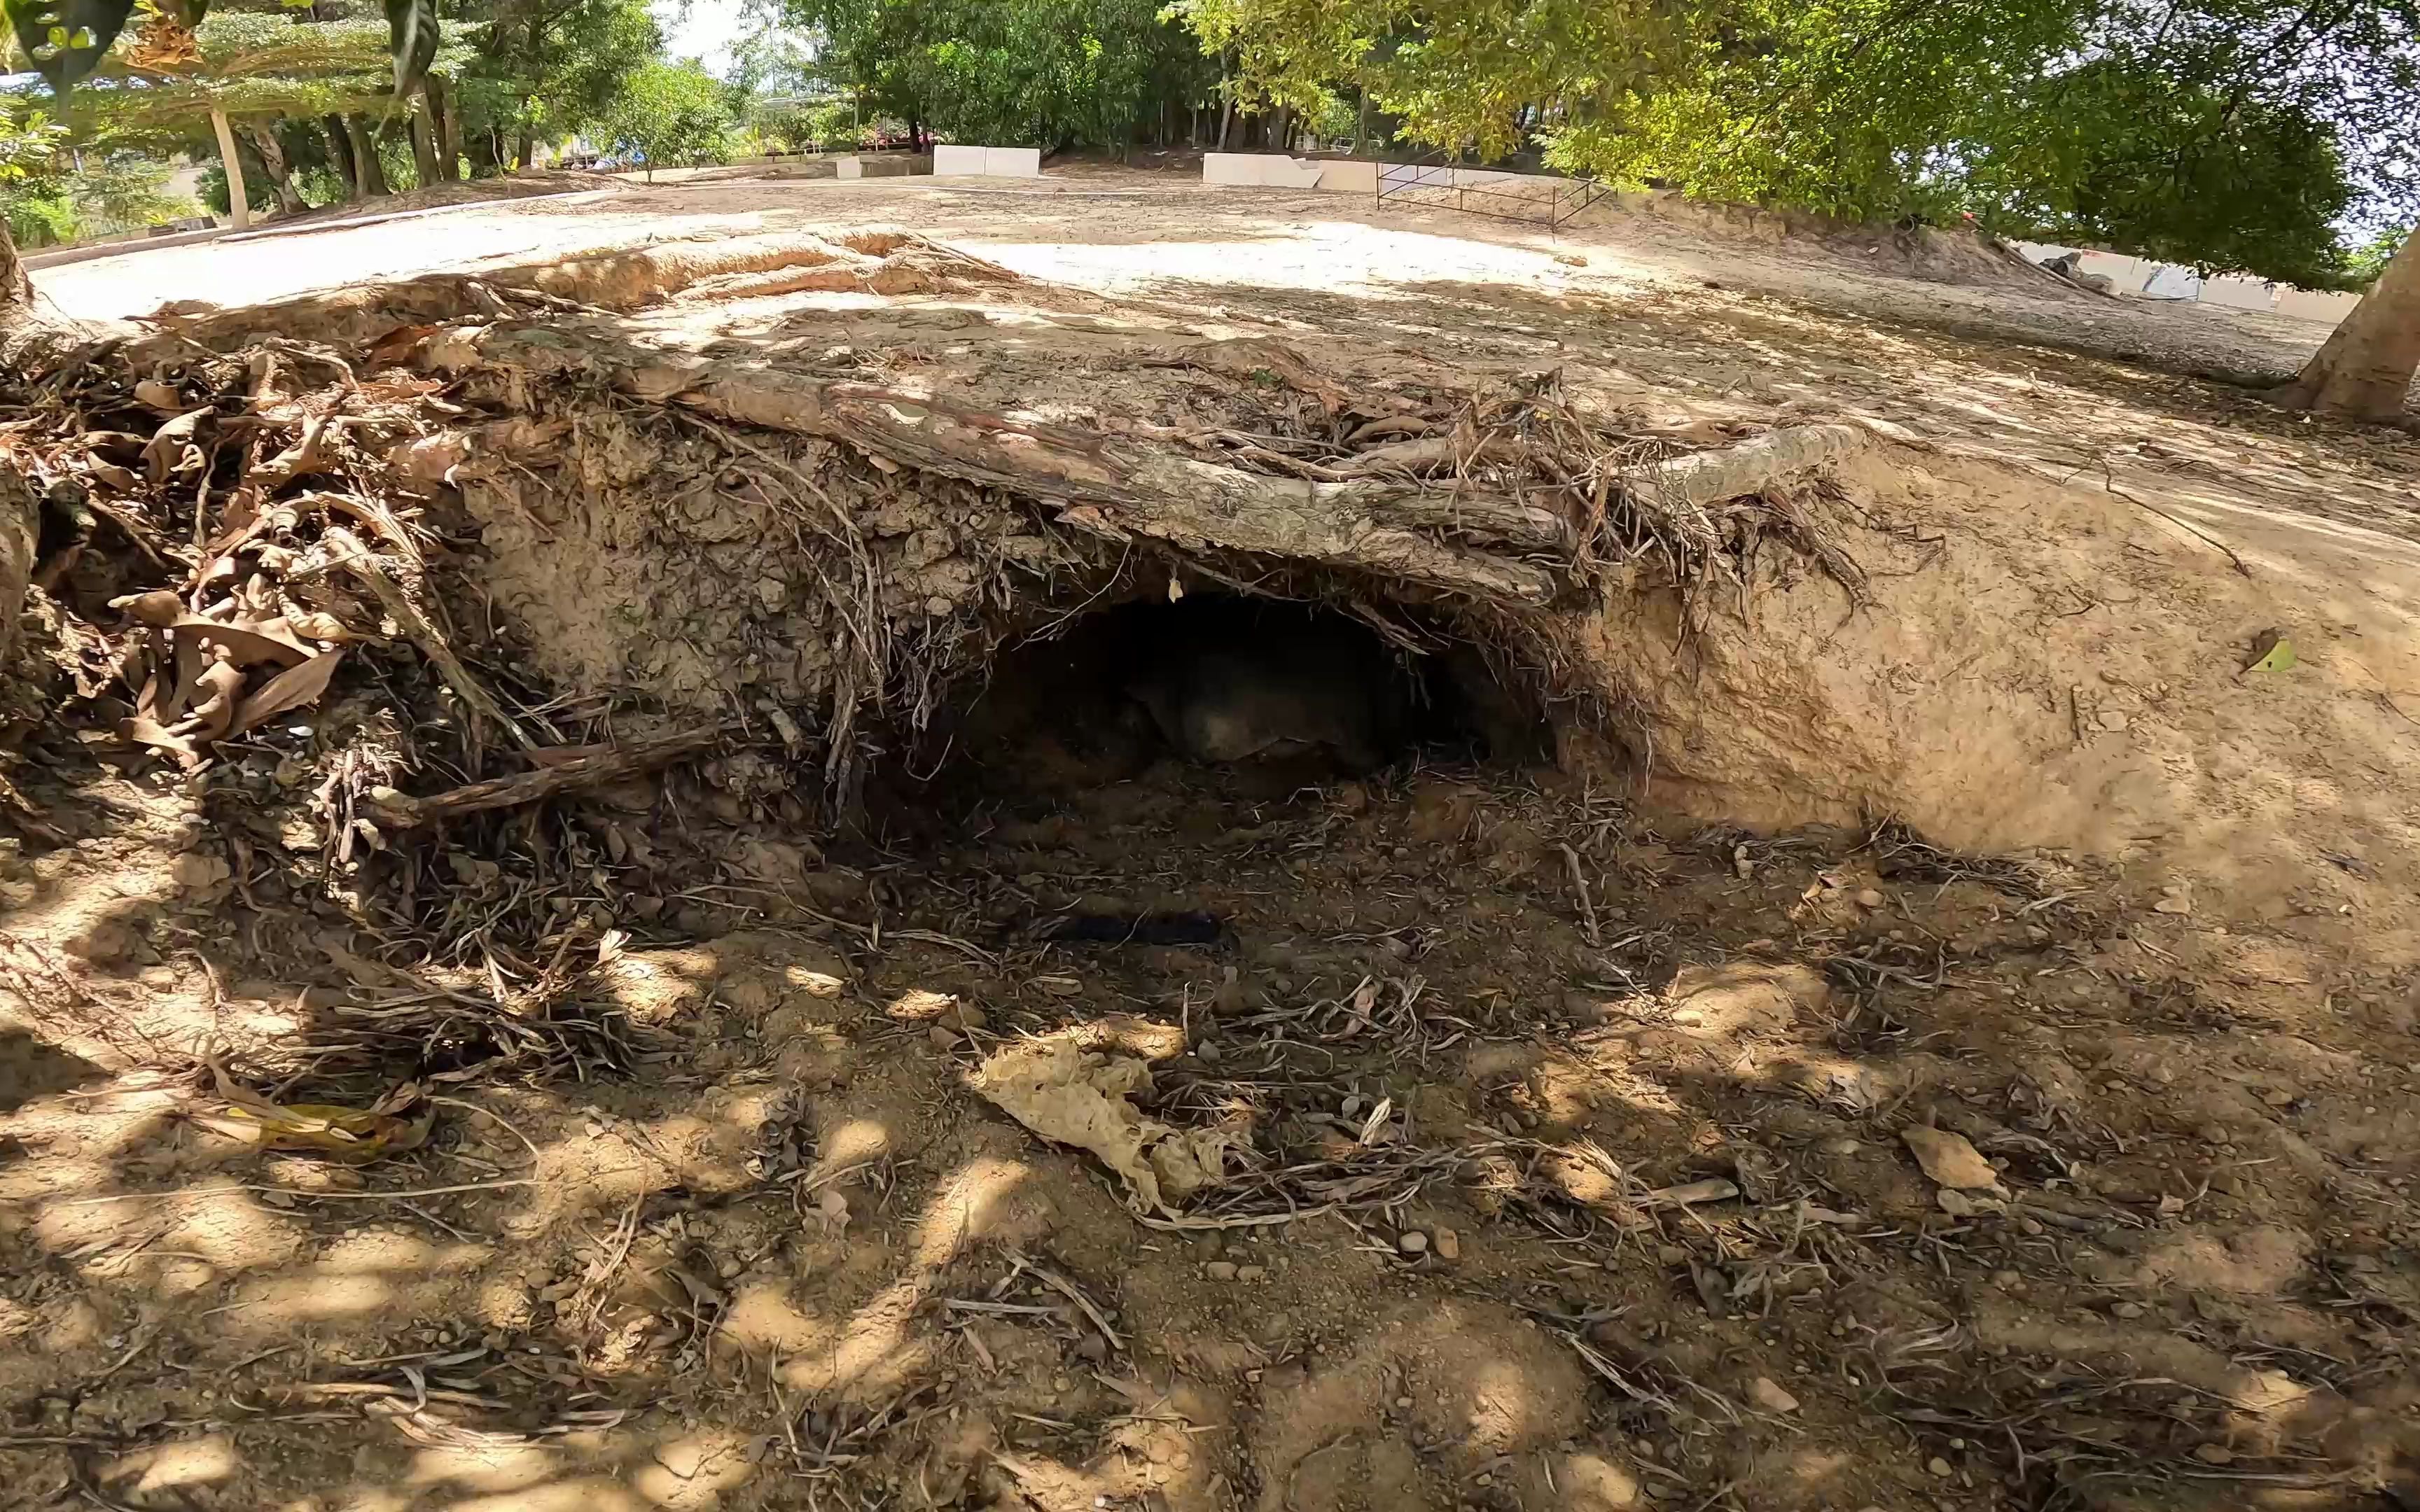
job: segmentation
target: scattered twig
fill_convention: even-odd
[[[385,828],[413,828],[475,813],[533,803],[569,793],[586,791],[646,772],[712,745],[724,733],[718,726],[628,742],[592,755],[584,755],[507,778],[492,779],[426,796],[406,795],[390,789],[373,789],[363,805],[368,816]]]

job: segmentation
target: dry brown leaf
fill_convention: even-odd
[[[222,623],[189,614],[178,620],[171,628],[180,642],[190,640],[207,646],[224,646],[240,667],[271,662],[282,667],[290,667],[308,660],[316,652],[292,635],[282,620],[257,624]]]
[[[365,350],[365,354],[372,367],[393,366],[402,363],[426,337],[441,328],[430,324],[403,324],[396,327],[376,339]]]
[[[1963,1134],[1920,1125],[1902,1130],[1901,1136],[1926,1175],[1943,1187],[1964,1189],[1993,1189],[2000,1186],[1999,1174]]]
[[[110,599],[109,606],[125,612],[137,623],[157,627],[171,627],[186,615],[185,605],[176,593],[165,590],[153,590]]]
[[[196,679],[199,690],[207,694],[178,728],[197,744],[209,744],[229,734],[243,685],[242,671],[228,660],[214,660],[205,667]]]
[[[167,668],[169,682],[161,689],[155,711],[156,717],[172,726],[182,720],[200,690],[199,675],[211,659],[210,649],[196,639],[174,640]]]
[[[207,550],[215,557],[224,557],[256,535],[282,523],[291,523],[280,518],[283,509],[264,513],[260,505],[260,490],[246,485],[240,485],[223,504],[220,514],[220,532],[209,543]]]
[[[139,717],[133,717],[119,721],[118,735],[130,742],[174,754],[189,765],[198,760],[198,751],[190,742],[177,735],[154,720]]]
[[[265,490],[272,490],[299,476],[321,470],[323,436],[333,422],[332,417],[323,415],[306,422],[301,440],[269,461],[252,470],[243,481],[249,486]]]
[[[215,410],[206,407],[177,417],[163,424],[143,446],[141,452],[151,482],[156,485],[165,482],[172,474],[184,467],[187,449],[199,447],[204,427],[215,419]]]
[[[176,415],[183,410],[183,399],[175,386],[156,380],[145,379],[134,384],[133,396],[137,402],[163,415]]]
[[[334,614],[323,610],[311,610],[287,616],[287,625],[297,635],[322,641],[349,642],[362,639]]]
[[[110,430],[86,430],[76,437],[76,441],[90,452],[108,456],[118,462],[129,463],[143,459],[149,439],[133,433]]]
[[[240,735],[279,714],[315,702],[324,692],[344,653],[339,648],[322,653],[299,665],[281,671],[241,702],[235,713],[230,733]]]
[[[1233,1141],[1218,1130],[1180,1130],[1142,1116],[1128,1098],[1150,1088],[1152,1075],[1146,1062],[1130,1057],[1085,1052],[1079,1028],[1016,1043],[993,1053],[968,1079],[974,1089],[1033,1132],[1052,1141],[1089,1150],[1118,1174],[1126,1187],[1128,1205],[1139,1211],[1174,1211],[1171,1204],[1222,1180]]]
[[[406,479],[427,485],[454,483],[456,471],[470,455],[470,438],[460,431],[447,431],[400,443],[388,452],[388,462]]]

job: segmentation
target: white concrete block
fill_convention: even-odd
[[[1040,149],[1035,147],[987,147],[984,149],[985,161],[984,173],[991,177],[1036,177],[1040,176]]]
[[[1321,162],[1317,187],[1325,192],[1374,194],[1377,187],[1377,164],[1371,162],[1346,160]]]
[[[1233,186],[1249,186],[1261,184],[1258,162],[1262,155],[1220,152],[1205,152],[1203,156],[1203,181],[1207,184]]]
[[[860,159],[853,155],[837,160],[835,166],[836,177],[843,179],[857,179],[862,177],[863,165]]]
[[[1308,189],[1322,187],[1323,164],[1279,154],[1249,153],[1204,153],[1203,180],[1208,184]]]
[[[1285,156],[1273,156],[1263,167],[1264,181],[1273,187],[1298,189],[1312,189],[1319,186],[1322,177],[1320,164]]]
[[[2266,282],[2240,276],[2212,277],[2204,281],[2200,296],[2200,302],[2229,308],[2267,312],[2274,309],[2275,298],[2273,289]]]
[[[985,172],[986,148],[979,146],[970,146],[937,144],[934,148],[934,172],[936,176],[983,176]]]
[[[2360,303],[2360,296],[2343,292],[2308,290],[2288,286],[2280,289],[2274,313],[2293,318],[2333,326],[2341,322]]]

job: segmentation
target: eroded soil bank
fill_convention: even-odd
[[[2215,542],[2160,498],[2078,484],[1850,404],[1716,401],[1577,359],[1438,363],[1356,328],[1057,287],[894,229],[687,246],[178,318],[17,409],[8,458],[54,504],[23,654],[57,698],[18,738],[6,877],[1,1448],[37,1497],[143,1506],[1785,1507],[2366,1505],[2411,1487],[2412,1143],[2420,1082],[2408,937],[2408,588],[2329,572],[2281,532]],[[1167,715],[1156,644],[1264,598],[1319,608],[1311,640],[1405,681],[1400,711],[1248,699],[1243,742]]]

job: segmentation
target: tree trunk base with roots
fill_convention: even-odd
[[[2273,393],[2275,403],[2345,420],[2411,424],[2410,402],[2415,373],[2420,371],[2420,228],[2416,228],[2352,313],[2340,323],[2295,379]]]

